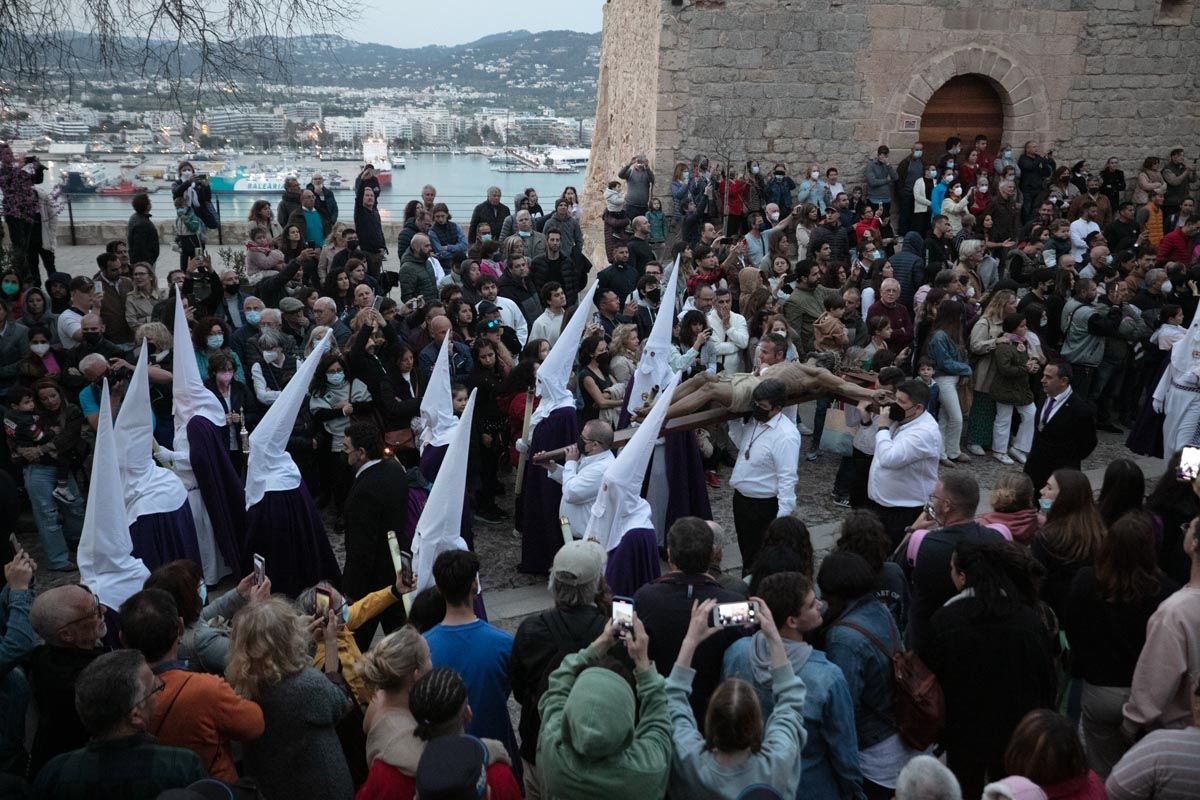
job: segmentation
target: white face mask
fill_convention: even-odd
[[[780,212],[772,212],[769,216],[769,220],[772,222],[778,222],[780,216]]]
[[[984,182],[979,185],[980,192],[981,191],[985,192],[987,191],[989,186],[988,183]]]
[[[814,180],[818,179],[819,177],[819,171],[813,171],[811,172],[810,173],[810,177]]]
[[[170,352],[170,349],[155,353],[153,357],[156,362],[160,363],[166,359]]]
[[[36,173],[37,168],[35,164],[29,163],[31,164],[25,164],[22,169],[26,174],[33,175]]]
[[[184,170],[180,172],[180,179],[185,181],[189,179],[193,176],[193,172],[190,170]]]
[[[1163,283],[1160,288],[1160,291],[1165,294],[1173,292],[1173,284],[1168,280]]]
[[[277,350],[266,350],[262,351],[263,359],[269,363],[276,363],[281,353]]]
[[[31,351],[39,357],[43,357],[50,351],[50,345],[47,343],[30,344]]]

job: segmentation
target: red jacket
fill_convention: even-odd
[[[381,760],[377,759],[371,765],[367,779],[356,795],[356,800],[415,800],[415,779]],[[487,767],[487,780],[490,800],[522,800],[522,794],[510,767],[502,763],[497,763]]]
[[[1041,787],[1046,794],[1048,800],[1108,800],[1104,782],[1098,777],[1096,773],[1089,770],[1087,774],[1058,784]]]
[[[1181,228],[1177,228],[1161,238],[1156,251],[1156,258],[1158,265],[1173,261],[1181,262],[1186,265],[1190,264],[1192,249],[1188,239],[1184,236]]]
[[[731,181],[723,180],[718,183],[718,193],[724,198],[727,183],[728,185],[728,204],[725,210],[729,216],[742,216],[744,212],[744,199],[749,185],[744,181],[736,179]]]

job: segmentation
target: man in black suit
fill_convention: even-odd
[[[1084,397],[1075,394],[1071,388],[1072,371],[1070,363],[1055,360],[1044,367],[1041,381],[1046,397],[1035,418],[1035,433],[1032,447],[1023,470],[1032,478],[1036,492],[1044,485],[1054,471],[1060,468],[1080,469],[1082,460],[1090,455],[1097,445],[1094,411]]]
[[[346,559],[343,574],[343,591],[350,597],[359,598],[395,583],[396,577],[387,541],[387,531],[396,531],[402,546],[407,512],[408,488],[406,471],[400,463],[385,453],[382,433],[371,423],[352,423],[345,432],[344,448],[349,466],[355,476],[345,504],[345,543]],[[405,624],[403,604],[395,604],[376,617],[387,634]],[[369,647],[375,632],[375,620],[355,631],[356,640],[364,653]]]

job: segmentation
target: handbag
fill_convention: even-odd
[[[969,376],[959,376],[956,386],[962,416],[966,418],[970,413],[973,402],[974,392],[973,379]]]
[[[401,450],[411,450],[415,449],[415,435],[411,428],[401,428],[396,430],[386,431],[383,434],[385,446],[392,451]]]

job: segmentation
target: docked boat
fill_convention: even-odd
[[[135,184],[125,178],[121,178],[114,185],[103,186],[96,189],[96,194],[104,196],[130,196],[141,193],[147,193],[151,191],[147,186]]]

